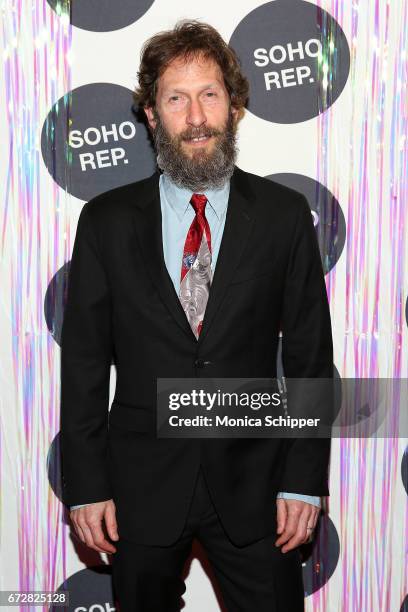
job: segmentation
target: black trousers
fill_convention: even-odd
[[[182,535],[176,543],[170,546],[154,546],[140,545],[121,539],[115,542],[117,550],[112,556],[112,567],[115,595],[120,607],[120,612],[178,612],[182,603],[181,598],[186,589],[182,576],[183,567],[191,552],[193,538],[197,539],[204,548],[212,568],[228,612],[304,612],[304,591],[300,553],[298,548],[283,554],[274,543],[278,537],[275,533],[244,547],[237,547],[230,541],[223,528],[211,499],[201,468],[197,479],[190,509]]]

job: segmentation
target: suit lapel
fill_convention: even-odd
[[[196,340],[176,292],[171,278],[167,270],[164,258],[162,234],[162,219],[160,202],[159,179],[160,175],[157,171],[148,181],[146,188],[146,197],[139,201],[136,209],[135,227],[144,262],[153,282],[157,289],[165,305],[182,329],[186,333],[195,341]]]
[[[250,190],[244,172],[235,166],[234,174],[231,178],[229,198],[224,229],[208,299],[200,335],[197,341],[199,346],[203,342],[209,330],[217,311],[220,307],[228,285],[238,264],[247,242],[254,220],[254,196]]]
[[[165,264],[163,249],[162,230],[162,220],[160,203],[159,180],[159,173],[157,172],[147,179],[145,187],[145,196],[140,199],[135,209],[135,228],[142,255],[147,269],[164,303],[184,333],[190,336],[193,341],[201,345],[220,306],[228,284],[238,263],[247,241],[254,218],[252,203],[254,196],[250,190],[244,172],[235,166],[234,174],[231,178],[229,199],[223,235],[211,286],[200,336],[196,339],[190,326]]]

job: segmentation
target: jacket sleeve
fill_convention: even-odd
[[[91,200],[83,208],[79,218],[68,277],[68,287],[61,336],[61,445],[63,502],[68,505],[82,504],[106,500],[113,497],[108,477],[107,462],[107,444],[110,370],[112,353],[111,338],[111,299],[106,275],[102,262],[92,217]]]
[[[304,196],[300,196],[298,215],[292,240],[285,284],[282,311],[282,363],[285,378],[333,378],[333,346],[330,314],[323,270],[317,238],[308,202]],[[331,442],[331,438],[289,438],[285,440],[286,456],[280,487],[281,491],[317,496],[329,495],[328,482],[328,474]],[[332,408],[328,406],[328,415]]]

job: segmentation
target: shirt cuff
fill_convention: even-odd
[[[316,506],[320,508],[321,506],[321,500],[320,496],[313,496],[301,494],[285,492],[280,492],[277,494],[277,498],[293,499],[305,502]]]
[[[83,507],[91,504],[88,503],[86,504],[82,504],[70,506],[70,510],[72,510]]]

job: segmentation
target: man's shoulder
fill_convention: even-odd
[[[89,200],[83,207],[83,212],[94,219],[103,219],[116,218],[121,215],[131,213],[135,207],[152,198],[158,185],[158,180],[159,174],[155,172],[148,177],[120,186],[114,188],[101,193]]]
[[[236,172],[236,179],[238,183],[245,184],[247,191],[252,192],[261,206],[269,207],[272,206],[276,209],[282,208],[287,212],[297,213],[302,208],[308,206],[306,197],[303,193],[293,188],[266,177],[245,171],[237,167]]]
[[[291,200],[299,200],[299,198],[304,198],[304,195],[299,191],[293,188],[278,182],[278,181],[243,170],[237,167],[237,176],[246,180],[251,188],[258,194],[277,194]]]

